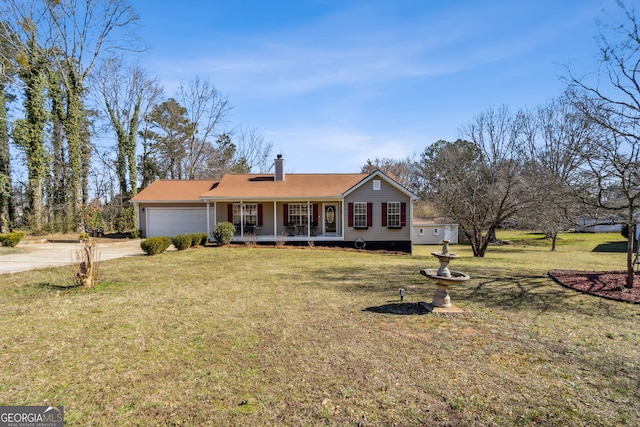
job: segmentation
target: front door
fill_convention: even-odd
[[[323,204],[323,235],[336,235],[338,231],[338,219],[339,217],[338,212],[338,208],[337,204]]]

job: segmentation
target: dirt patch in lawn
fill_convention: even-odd
[[[630,302],[640,304],[640,276],[637,272],[634,277],[634,287],[631,289],[625,289],[626,277],[626,271],[581,271],[553,270],[548,273],[550,277],[558,283],[567,287],[586,293],[620,301]]]

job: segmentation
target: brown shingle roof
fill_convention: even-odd
[[[155,201],[174,202],[195,202],[200,201],[200,196],[210,190],[214,185],[216,181],[212,180],[156,180],[130,200],[134,202],[151,202]]]
[[[201,194],[202,198],[215,200],[228,199],[240,200],[259,199],[294,199],[329,198],[338,197],[367,177],[367,174],[286,174],[284,181],[274,181],[273,175],[248,174],[226,174],[215,188]]]

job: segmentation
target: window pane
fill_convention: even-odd
[[[364,202],[355,202],[354,205],[354,227],[359,228],[367,228],[367,204]]]
[[[400,227],[401,225],[400,217],[401,215],[400,202],[389,202],[387,205],[387,221],[388,227]]]
[[[309,207],[307,204],[289,204],[288,211],[289,215],[288,220],[289,224],[294,225],[308,225]]]
[[[257,204],[245,204],[241,206],[240,204],[233,204],[233,220],[234,224],[240,224],[241,222],[245,225],[257,225]]]

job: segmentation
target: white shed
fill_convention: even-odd
[[[428,219],[414,218],[413,224],[412,237],[413,244],[441,244],[443,240],[446,240],[453,244],[458,244],[458,224],[451,223],[446,221],[439,221],[436,219]]]

